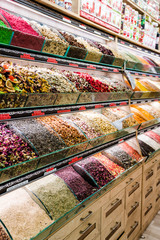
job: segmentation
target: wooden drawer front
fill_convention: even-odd
[[[158,189],[155,194],[154,200],[155,198],[155,203],[157,206],[158,204],[160,208],[160,189]]]
[[[144,176],[143,182],[144,186],[146,186],[155,179],[155,166],[153,166],[149,168],[145,171]]]
[[[145,171],[154,166],[157,161],[157,158],[153,157],[155,158],[151,158],[153,159],[147,161],[144,165],[144,171]]]
[[[93,239],[96,240],[101,240],[101,236],[100,235],[95,238]]]
[[[156,165],[156,175],[159,176],[160,174],[160,161],[156,160],[158,161]]]
[[[155,191],[155,186],[154,182],[150,182],[152,183],[148,185],[144,188],[143,195],[143,206],[145,206],[145,205],[150,199],[154,197]]]
[[[145,205],[147,206],[144,206],[143,210],[143,214],[142,218],[143,224],[146,224],[144,223],[148,221],[147,220],[151,217],[154,212],[154,205],[155,207],[154,201],[156,200],[152,199]]]
[[[160,189],[160,178],[159,176],[156,180],[156,184],[155,182],[156,186],[156,190],[159,189]]]
[[[129,202],[134,202],[137,196],[140,194],[141,190],[141,181],[142,177],[140,176],[137,178],[131,183],[126,187],[126,206],[127,206]]]
[[[118,194],[111,200],[109,204],[107,204],[103,207],[102,208],[102,230],[113,221],[113,219],[124,211],[124,197],[125,191],[123,190]]]
[[[129,219],[133,217],[132,216],[136,213],[135,212],[139,211],[140,213],[141,207],[141,194],[139,194],[134,201],[130,202],[129,203],[126,207],[126,221],[128,222]]]
[[[93,239],[100,234],[100,211],[99,209],[96,213],[91,216],[83,223],[77,228],[68,236],[64,239],[67,240],[91,240]]]
[[[133,240],[140,230],[141,226],[140,217],[140,212],[138,217],[137,215],[137,218],[132,219],[132,220],[128,225],[126,229],[126,239],[129,240]]]
[[[117,215],[115,220],[110,223],[103,231],[101,236],[101,240],[114,240],[118,238],[124,231],[125,226],[124,221],[124,214],[120,214],[122,215]]]
[[[135,181],[135,179],[139,178],[138,177],[142,175],[142,166],[140,167],[137,169],[136,169],[134,173],[130,174],[130,176],[126,178],[125,183],[126,183],[126,187],[131,184],[131,183]]]
[[[62,240],[66,238],[66,236],[70,235],[72,231],[73,231],[79,227],[80,225],[86,221],[90,220],[90,218],[99,210],[100,212],[100,208],[104,205],[103,204],[104,201],[108,202],[109,201],[108,192],[103,198],[98,200],[87,208],[83,209],[81,206],[79,210],[81,211],[79,215],[78,215],[74,218],[68,223],[65,225],[59,230],[53,234],[49,240]]]

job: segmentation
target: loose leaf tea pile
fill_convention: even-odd
[[[29,240],[47,227],[52,223],[52,221],[46,213],[38,204],[34,202],[27,192],[22,188],[20,188],[4,195],[0,197],[0,215],[1,219],[10,233],[14,240]],[[8,240],[7,237],[6,240]]]
[[[8,126],[12,126],[15,127],[23,133],[32,143],[40,155],[44,155],[45,154],[50,153],[63,148],[66,147],[66,146],[57,134],[49,127],[45,127],[40,123],[39,119],[27,119],[23,120],[10,121]]]
[[[33,192],[38,197],[48,210],[54,221],[60,217],[62,216],[73,208],[78,204],[78,201],[74,195],[62,179],[55,175],[49,175],[28,185],[27,184],[27,189]]]
[[[84,168],[95,180],[99,186],[100,187],[102,187],[114,179],[113,175],[93,156],[79,162],[78,164]]]
[[[28,144],[28,143],[21,138],[21,136],[16,134],[15,131],[10,128],[9,128],[7,124],[0,124],[0,169],[3,168],[7,167],[26,161],[36,157],[37,155],[34,151]]]
[[[96,191],[99,190],[95,187],[94,187],[86,181],[74,170],[72,166],[68,167],[67,167],[56,172],[57,175],[63,179],[72,190],[77,197],[77,198],[79,201],[83,201],[83,200],[91,195]]]

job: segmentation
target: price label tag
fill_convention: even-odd
[[[0,120],[12,119],[10,118],[12,117],[8,114],[0,114]]]
[[[117,105],[114,103],[110,103],[109,107],[110,105],[110,107],[115,106]]]
[[[92,65],[88,65],[90,66],[86,66],[88,67],[86,68],[95,69],[97,68]]]
[[[124,141],[124,139],[120,139],[118,143],[123,143]]]
[[[95,105],[95,108],[103,108],[105,106],[98,104],[100,105]]]
[[[77,157],[73,158],[68,164],[71,164],[76,162],[82,160],[82,157],[79,158]]]
[[[100,35],[102,34],[99,32],[94,30],[94,33]]]
[[[48,169],[47,169],[45,173],[44,172],[44,176],[45,176],[56,171],[57,169],[53,167],[52,167]]]
[[[69,18],[65,17],[63,17],[63,21],[68,22],[66,23],[71,23],[71,20]]]
[[[101,69],[104,71],[108,71],[108,69],[106,68]]]
[[[8,188],[7,191],[8,192],[15,189],[19,187],[21,187],[27,184],[28,182],[28,180],[26,180],[22,182],[13,186]]]
[[[113,69],[113,72],[119,72],[119,70],[117,69]]]
[[[69,63],[69,66],[78,67],[79,67],[78,64]]]
[[[38,116],[45,115],[45,113],[37,110],[38,111],[34,111],[32,114],[32,116]]]
[[[83,29],[86,29],[86,26],[82,24],[79,24],[79,27]]]
[[[20,55],[20,58],[31,60],[35,60],[35,58],[33,56],[32,58],[30,54],[22,54],[24,55]]]
[[[52,63],[58,64],[56,63],[58,63],[56,59],[52,58],[48,58],[47,61],[47,62]]]
[[[121,103],[119,104],[121,105],[127,105],[127,102],[123,102]]]
[[[82,110],[86,110],[86,108],[87,107],[83,106],[79,108],[80,112]]]
[[[64,110],[57,110],[57,113],[62,113],[71,112],[71,110],[70,109],[66,109]]]

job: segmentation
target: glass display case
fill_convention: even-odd
[[[77,214],[80,210],[82,206],[86,206],[107,190],[132,170],[140,164],[143,158],[136,138],[134,137],[124,142],[102,151],[69,166],[63,168],[57,171],[18,189],[4,195],[0,199],[1,206],[0,210],[1,220],[10,235],[14,239],[20,236],[26,239],[42,239],[48,236],[51,232],[55,231],[57,227],[63,224]],[[21,231],[24,225],[19,224],[17,226],[17,221],[21,221],[25,216],[25,220],[24,224],[29,228],[27,232]],[[122,167],[122,158],[127,155],[130,156],[125,164],[125,168]],[[116,151],[112,151],[115,147]],[[12,209],[12,213],[10,213],[10,209]],[[15,218],[17,219],[16,224],[15,223]],[[42,218],[43,220],[43,224],[41,224]]]
[[[159,56],[153,59],[149,53],[130,50],[130,47],[123,47],[114,38],[110,39],[103,34],[99,34],[78,22],[74,25],[67,20],[63,21],[49,12],[41,11],[37,8],[11,0],[2,1],[0,11],[0,46],[3,50],[0,57],[0,193],[5,192],[0,198],[0,239],[12,240],[31,239],[40,240],[45,239],[61,227],[114,186],[115,186],[136,169],[150,156],[154,156],[160,150],[160,131],[158,127],[160,123],[160,111]]]

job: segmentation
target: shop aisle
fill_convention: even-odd
[[[153,220],[149,226],[139,240],[145,239],[146,240],[160,240],[160,210]]]

